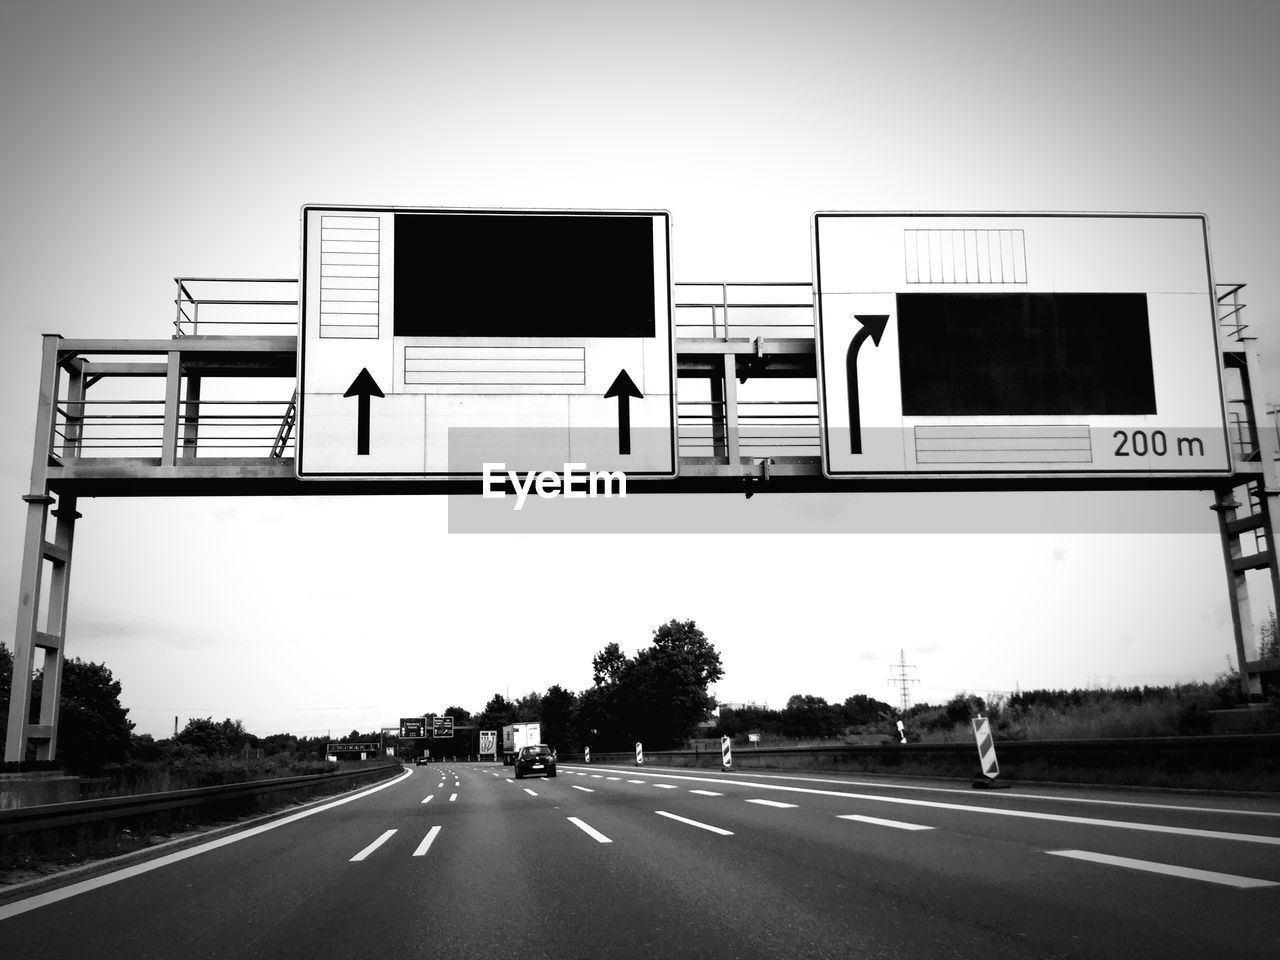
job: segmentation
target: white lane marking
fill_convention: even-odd
[[[536,792],[526,787],[524,791],[531,796],[539,796]]]
[[[784,802],[765,799],[748,799],[744,802],[776,808],[786,808],[793,809],[798,805]]]
[[[1179,866],[1079,850],[1058,850],[1045,852],[1051,855],[1128,868],[1148,872],[1220,884],[1242,889],[1279,886],[1277,882]]]
[[[1126,801],[1020,792],[1016,795],[1000,798],[1006,801],[1041,801],[1124,807],[1185,812],[1280,818],[1280,810],[1252,810],[1239,808],[1198,806],[1137,801]],[[889,788],[907,791],[939,793],[972,796],[972,789],[966,789],[906,784],[892,784],[811,777],[801,777],[781,775],[751,774],[761,780],[772,780],[805,783],[829,784],[847,787],[864,787]],[[788,789],[758,782],[752,782],[748,785],[770,789]],[[686,779],[709,780],[705,778],[691,777]]]
[[[652,785],[656,788],[667,789],[678,789],[678,786],[674,784],[662,783],[655,783]]]
[[[594,792],[593,788],[589,788],[578,785],[574,784],[576,785],[571,785],[573,789],[579,790],[583,792]]]
[[[1193,828],[1057,814],[871,794],[776,785],[756,782],[703,777],[662,774],[671,779],[746,787],[783,792],[861,800],[1009,817],[1125,829],[1136,831],[1255,843],[1280,846],[1280,835],[1257,835]]]
[[[437,788],[443,788],[444,784],[443,780],[442,782],[438,783]]]
[[[646,784],[648,781],[633,779],[629,779],[626,783],[633,784]]]
[[[689,791],[691,793],[704,796],[718,797],[724,794],[712,791],[698,789],[694,789]]]
[[[362,861],[375,851],[395,834],[398,830],[393,828],[386,831],[379,837],[351,858],[349,862],[357,862]]]
[[[567,817],[568,821],[572,823],[600,843],[612,843],[612,840],[579,819],[575,817]]]
[[[260,834],[365,797],[399,783],[414,772],[412,768],[407,768],[402,775],[374,786],[367,790],[348,796],[256,826],[241,832],[222,837],[151,860],[69,885],[58,889],[0,906],[0,920],[5,919],[155,870],[160,868]]]
[[[429,803],[432,800],[434,795],[429,795],[420,802],[423,804]]]
[[[428,851],[441,829],[440,825],[436,825],[431,828],[412,855],[416,857],[424,856]]]
[[[837,818],[906,830],[921,831],[936,829],[931,826],[860,815],[841,815]]]
[[[611,781],[618,781],[622,779],[621,777],[611,776],[613,777],[607,777],[604,779]]]
[[[656,814],[677,821],[724,836],[732,836],[733,832],[694,820],[663,811],[655,811]]]
[[[590,776],[593,778],[600,779],[604,778],[603,775],[599,774],[591,774]]]
[[[449,802],[456,802],[458,795],[456,792],[451,794],[449,798]]]

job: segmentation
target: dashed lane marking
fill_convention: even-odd
[[[932,826],[885,819],[862,815],[842,815],[837,818],[870,824],[912,831],[934,830]]]
[[[723,836],[732,836],[733,832],[711,825],[707,824],[664,811],[654,811],[657,815],[711,832]]]
[[[429,803],[433,799],[434,795],[429,795],[420,802],[423,804]]]
[[[678,789],[677,785],[673,784],[661,783],[654,783],[653,786],[657,788],[664,789]]]
[[[584,832],[600,843],[612,843],[612,840],[578,818],[574,817],[567,817],[568,821],[572,823]]]
[[[458,793],[452,793],[449,798],[449,802],[456,802],[458,795]]]
[[[589,788],[578,785],[574,784],[576,785],[571,785],[573,789],[576,789],[583,792],[594,792],[593,788]]]
[[[424,856],[428,851],[441,829],[440,825],[436,825],[431,828],[412,855],[416,857]]]
[[[536,792],[526,787],[524,791],[531,796],[537,797],[538,795]]]
[[[1079,850],[1045,851],[1050,855],[1128,868],[1142,871],[1224,885],[1242,889],[1280,886],[1277,882],[1179,866]]]
[[[386,831],[378,838],[351,858],[349,862],[358,862],[364,860],[393,836],[398,831],[394,828]]]
[[[697,789],[688,791],[691,793],[698,795],[714,797],[724,796],[722,793],[712,791]]]
[[[765,806],[776,808],[794,809],[798,805],[783,802],[765,799],[748,799],[744,802]]]

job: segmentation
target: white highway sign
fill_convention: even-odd
[[[817,213],[813,225],[823,469],[827,477],[948,475],[1205,476],[1230,472],[1207,228],[1201,215],[951,214]]]
[[[300,478],[479,478],[489,463],[499,470],[561,471],[567,463],[643,477],[675,476],[675,375],[668,214],[661,212],[479,210],[309,206],[302,211],[303,251],[297,473]]]

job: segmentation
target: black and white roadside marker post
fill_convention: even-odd
[[[635,747],[635,766],[643,766],[644,762],[643,747],[641,742],[636,742]]]
[[[1008,788],[1010,783],[998,781],[999,767],[989,721],[986,717],[979,715],[971,720],[976,741],[983,778],[975,780],[973,784],[975,788],[993,789]]]
[[[721,741],[722,765],[722,770],[728,772],[732,766],[731,738],[727,736],[722,736]]]

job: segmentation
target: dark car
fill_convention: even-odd
[[[556,755],[549,746],[544,744],[521,747],[514,762],[515,778],[518,779],[527,774],[556,777]]]

